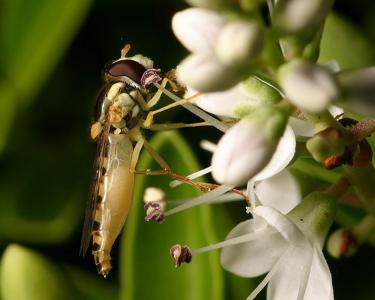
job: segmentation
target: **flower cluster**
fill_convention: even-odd
[[[221,262],[225,269],[243,277],[254,277],[268,273],[260,284],[247,299],[254,299],[261,289],[268,284],[267,299],[334,299],[331,275],[322,251],[337,209],[338,202],[351,186],[355,195],[369,215],[359,224],[351,228],[340,229],[329,237],[328,250],[333,256],[352,255],[374,227],[374,191],[365,187],[365,178],[375,178],[371,147],[366,140],[375,129],[375,67],[356,70],[341,70],[335,61],[318,63],[319,46],[325,19],[333,6],[333,1],[319,0],[304,1],[300,0],[257,1],[189,0],[194,7],[176,13],[172,21],[172,28],[177,38],[191,53],[177,68],[177,80],[187,88],[185,96],[201,109],[216,116],[225,124],[230,124],[218,142],[208,147],[213,153],[210,167],[189,176],[191,180],[209,171],[220,186],[165,212],[167,216],[202,203],[224,201],[226,195],[237,188],[248,184],[244,197],[247,201],[247,211],[252,217],[233,228],[225,241],[190,251],[188,246],[174,245],[171,251],[177,265],[192,261],[192,256],[222,247]],[[341,178],[330,186],[303,194],[296,179],[288,170],[288,166],[305,155],[312,158],[328,170],[342,166]],[[345,117],[348,112],[357,114],[359,121]],[[266,5],[267,1],[268,17],[261,14]]]

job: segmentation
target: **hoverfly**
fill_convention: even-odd
[[[140,151],[143,146],[152,153],[154,157],[165,170],[169,167],[150,147],[143,137],[140,129],[146,121],[144,117],[146,111],[156,104],[161,95],[161,91],[151,92],[150,84],[161,81],[160,70],[154,69],[152,60],[142,55],[137,55],[130,57],[125,57],[131,46],[127,45],[121,50],[121,56],[118,60],[108,63],[104,70],[104,76],[105,84],[97,100],[95,116],[95,121],[91,127],[91,138],[97,142],[97,149],[95,165],[95,174],[88,201],[81,241],[80,252],[84,256],[92,238],[92,252],[99,274],[107,276],[111,268],[111,262],[110,251],[124,224],[131,204],[134,179],[134,172]],[[165,86],[168,80],[162,80],[161,86]]]
[[[211,116],[188,103],[198,96],[198,93],[186,99],[180,99],[164,88],[169,83],[173,91],[180,91],[185,89],[173,81],[173,71],[161,79],[160,69],[153,69],[153,60],[142,55],[126,56],[131,46],[127,45],[121,50],[121,56],[118,60],[108,63],[104,69],[104,76],[105,84],[97,100],[95,110],[95,121],[91,127],[91,138],[97,142],[97,150],[94,168],[95,173],[88,200],[80,247],[80,254],[85,255],[92,239],[92,252],[99,274],[106,277],[112,268],[110,252],[123,227],[131,205],[135,171],[140,152],[143,146],[163,169],[159,171],[136,172],[151,175],[167,175],[177,180],[189,184],[205,193],[218,186],[214,184],[200,183],[172,172],[168,165],[149,144],[142,135],[141,128],[145,128],[153,130],[167,130],[188,127],[211,126],[211,122],[218,124],[217,128],[221,129],[222,124]],[[195,112],[200,111],[196,114],[205,121],[191,124],[177,123],[153,124],[153,115],[182,104],[189,111]],[[150,111],[158,102],[163,92],[176,102],[170,104],[156,110]],[[153,85],[157,87],[157,91],[152,90]],[[233,192],[239,192],[233,188]]]

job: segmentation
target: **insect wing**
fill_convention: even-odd
[[[91,186],[89,196],[87,201],[84,224],[82,232],[81,242],[80,249],[80,253],[83,257],[86,253],[90,243],[96,208],[98,201],[99,191],[103,174],[104,166],[106,155],[107,150],[109,143],[109,132],[110,124],[106,122],[98,139],[97,142],[96,158],[94,166],[94,177]]]

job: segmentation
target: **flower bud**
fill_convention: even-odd
[[[327,249],[331,256],[338,258],[344,256],[346,257],[354,255],[360,247],[369,237],[373,233],[375,226],[375,217],[370,214],[365,216],[361,221],[350,228],[340,229],[333,232],[329,238],[327,244]]]
[[[172,29],[174,33],[179,40],[186,48],[192,52],[206,52],[212,50],[216,39],[220,30],[226,23],[226,21],[224,17],[218,13],[206,9],[196,8],[189,8],[175,14],[172,19]]]
[[[357,113],[362,114],[366,116],[375,116],[375,67],[371,67],[367,68],[353,71],[345,71],[338,74],[338,79],[343,89],[343,100],[342,104],[347,106],[347,108]]]
[[[248,65],[253,62],[256,57],[261,53],[263,44],[261,33],[256,24],[244,21],[234,21],[226,24],[220,31],[215,46],[216,53],[220,61],[228,65],[234,65],[239,66]]]
[[[279,70],[279,79],[282,87],[288,99],[292,103],[302,110],[313,113],[317,113],[322,111],[328,107],[330,103],[338,97],[339,93],[339,89],[334,77],[325,67],[313,64],[300,60],[295,60],[282,66]]]
[[[213,57],[211,53],[199,53],[188,56],[177,68],[177,79],[184,84],[191,87],[200,92],[222,91],[232,87],[239,81],[239,74],[236,74],[232,68],[221,63],[217,58]]]
[[[329,157],[334,156],[339,156],[343,154],[345,150],[345,144],[340,130],[333,128],[328,128],[320,132],[319,132],[307,141],[306,146],[307,149],[311,154],[316,161],[322,162]]]
[[[357,250],[359,245],[358,242],[351,232],[352,231],[344,229],[340,229],[333,232],[330,236],[327,242],[327,250],[329,254],[333,257],[338,258],[345,256],[346,257],[352,256]]]
[[[257,119],[247,117],[242,120],[231,128],[220,140],[214,153],[212,160],[212,174],[216,181],[226,184],[240,185],[245,183],[265,167],[270,160],[277,146],[279,140],[286,126],[286,117],[280,112],[274,111],[266,113],[261,112]]]
[[[289,34],[298,33],[304,31],[313,31],[321,24],[322,24],[325,18],[328,14],[333,4],[333,0],[308,0],[310,1],[302,0],[277,0],[272,17],[275,28],[282,33]]]

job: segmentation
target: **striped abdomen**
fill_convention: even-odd
[[[103,167],[106,169],[101,171],[102,175],[99,188],[97,206],[95,210],[95,214],[92,234],[93,246],[92,251],[99,273],[105,277],[109,272],[111,268],[110,258],[110,251],[124,224],[131,204],[134,179],[134,173],[130,172],[130,165],[133,149],[132,144],[127,135],[123,134],[116,135],[111,133],[108,137],[109,141],[108,146],[107,157]]]

